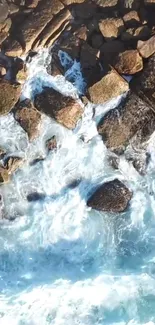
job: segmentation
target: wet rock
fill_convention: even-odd
[[[137,28],[130,28],[126,30],[126,31],[122,33],[121,38],[123,41],[138,40],[145,40],[150,36],[151,32],[149,28],[147,27],[149,26],[141,26]]]
[[[83,112],[83,110],[79,103],[74,99],[70,97],[62,95],[62,94],[52,88],[44,88],[43,92],[42,93],[35,96],[35,99],[34,104],[37,109],[42,112],[50,116],[56,120],[57,122],[70,129],[74,129],[78,121],[81,117]]]
[[[124,51],[125,51],[125,47],[123,42],[119,40],[114,40],[112,41],[106,42],[101,46],[100,51],[101,53],[100,58],[102,61],[104,67],[107,64],[113,64],[114,61],[118,54]]]
[[[25,66],[23,69],[19,70],[17,74],[16,75],[16,81],[21,84],[24,84],[25,80],[26,82],[27,76],[27,72],[25,68]]]
[[[0,23],[4,22],[8,16],[9,12],[9,10],[8,12],[9,8],[7,2],[4,1],[3,3],[0,3]]]
[[[46,196],[44,193],[33,192],[33,193],[28,194],[27,197],[28,202],[33,202],[37,201],[44,200]]]
[[[148,62],[144,65],[144,68],[140,75],[131,82],[131,86],[134,91],[151,106],[154,111],[155,111],[155,53],[153,56],[149,58]]]
[[[148,105],[135,94],[131,92],[127,97],[119,106],[119,107],[112,110],[108,112],[100,122],[98,126],[98,131],[102,138],[106,146],[116,153],[120,154],[124,151],[129,144],[130,143],[138,147],[140,146],[148,140],[154,131],[155,127],[155,115],[150,106]]]
[[[108,157],[108,161],[111,166],[112,168],[113,166],[113,169],[117,170],[119,167],[119,162],[120,160],[118,156],[116,155],[111,155]]]
[[[0,184],[6,183],[10,181],[10,177],[8,171],[4,168],[1,166],[0,167]]]
[[[127,13],[123,16],[123,19],[124,23],[127,28],[135,28],[139,26],[140,24],[140,19],[137,11],[131,11]]]
[[[87,203],[88,206],[94,209],[101,211],[105,211],[113,213],[117,213],[122,212],[127,208],[130,201],[132,197],[132,193],[122,182],[117,179],[112,180],[114,181],[107,182],[101,185],[89,199]]]
[[[5,158],[4,167],[6,170],[7,168],[8,174],[12,174],[13,173],[22,166],[23,162],[24,162],[22,158],[18,157],[8,157],[6,160]]]
[[[15,118],[28,135],[29,139],[29,140],[33,140],[38,136],[40,123],[41,121],[41,115],[34,107],[31,101],[29,100],[24,100],[23,102],[19,103],[16,107],[16,109],[14,115]]]
[[[57,149],[57,141],[56,136],[53,136],[52,138],[46,141],[46,146],[48,150],[49,151],[53,151],[51,150]]]
[[[15,84],[11,84],[9,81],[2,79],[0,79],[0,115],[3,115],[8,114],[17,102],[19,98],[21,90],[20,86]]]
[[[33,11],[31,15],[25,20],[24,21],[21,27],[20,32],[22,35],[23,39],[22,44],[20,44],[16,41],[12,41],[9,48],[6,51],[7,54],[13,56],[20,56],[23,52],[23,51],[27,53],[33,46],[33,44],[39,36],[46,26],[52,19],[54,15],[64,8],[63,4],[58,0],[45,0],[40,2],[38,6]]]
[[[42,156],[36,158],[30,162],[30,166],[33,166],[39,163],[44,161],[45,158]]]
[[[120,18],[106,18],[108,19],[104,19],[99,22],[99,28],[103,36],[107,41],[110,40],[116,39],[124,30],[124,23],[122,19]]]
[[[147,58],[151,56],[151,55],[155,53],[155,36],[152,36],[150,39],[144,42],[142,41],[138,41],[137,48],[139,52],[142,57]]]
[[[143,62],[142,58],[137,50],[129,50],[124,52],[123,52],[118,55],[116,59],[115,66],[114,66],[118,73],[123,74],[131,75],[136,73],[142,70],[143,68]]]
[[[92,103],[97,104],[101,104],[114,98],[126,92],[129,88],[128,84],[113,68],[109,68],[109,72],[104,75],[100,80],[88,88],[87,93],[87,97]]]
[[[6,151],[2,148],[0,146],[0,159],[3,159],[6,153]]]
[[[67,53],[74,61],[74,59],[79,60],[80,56],[80,53],[82,41],[81,39],[74,35],[69,34],[68,37],[61,42],[60,46],[58,46],[58,52],[61,51]]]

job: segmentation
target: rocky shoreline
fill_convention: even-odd
[[[0,0],[0,116],[11,113],[27,134],[30,142],[38,136],[42,115],[49,116],[68,129],[73,130],[84,112],[84,106],[91,102],[94,106],[103,104],[120,95],[128,94],[118,107],[106,113],[97,126],[98,132],[113,156],[112,165],[116,167],[120,155],[125,154],[126,159],[130,160],[141,175],[145,174],[148,162],[147,143],[155,129],[155,0],[101,0],[87,1],[79,0],[75,1],[69,0]],[[22,86],[27,77],[26,62],[31,61],[38,51],[47,46],[51,54],[51,62],[46,71],[53,76],[64,75],[66,71],[74,61],[80,62],[81,72],[86,85],[79,101],[68,96],[64,96],[54,89],[47,87],[40,93],[35,95],[34,101],[27,99],[20,101]],[[133,194],[118,179],[101,186],[88,201],[88,205],[98,210],[114,212],[124,212]],[[25,162],[19,157],[11,157],[0,144],[0,184],[8,182],[11,176]],[[59,55],[64,52],[70,57],[69,67],[64,68]],[[56,150],[56,139],[52,138],[46,145],[49,150]],[[130,85],[127,81],[128,76],[133,76]],[[127,151],[130,146],[133,150]]]

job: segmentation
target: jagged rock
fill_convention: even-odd
[[[33,46],[33,44],[39,36],[46,26],[52,19],[54,15],[61,11],[64,7],[62,3],[58,0],[45,0],[40,2],[38,6],[34,9],[32,13],[23,23],[21,27],[20,32],[22,34],[23,38],[23,42],[22,46],[16,41],[12,41],[9,48],[6,50],[6,54],[13,56],[19,56],[21,55],[23,51],[28,52]]]
[[[6,170],[7,168],[8,174],[11,174],[21,167],[23,163],[23,159],[19,157],[8,157],[6,160],[5,158],[4,167]]]
[[[41,120],[41,115],[34,107],[30,100],[24,100],[24,101],[18,104],[15,111],[14,116],[15,118],[21,126],[27,133],[30,140],[34,140],[38,135],[39,131],[39,127]]]
[[[3,159],[4,155],[5,157],[6,152],[3,148],[0,147],[0,159]]]
[[[112,68],[110,68],[108,73],[103,76],[100,80],[88,88],[87,93],[87,97],[92,103],[97,104],[101,104],[114,98],[128,91],[129,87],[127,82]]]
[[[112,9],[112,7],[116,7],[118,3],[118,0],[95,0],[95,3],[100,6],[103,7],[107,8],[108,7]]]
[[[14,106],[18,100],[20,95],[21,89],[20,85],[12,84],[8,81],[3,79],[0,79],[0,115],[4,115],[9,113]]]
[[[64,29],[64,26],[66,26],[71,18],[72,17],[71,12],[67,9],[65,9],[58,15],[51,20],[50,24],[47,24],[49,25],[45,27],[35,45],[35,41],[32,48],[36,50],[40,47],[44,47],[46,45],[51,46],[54,42],[61,34]]]
[[[101,53],[100,58],[102,61],[104,67],[107,64],[112,64],[113,66],[113,63],[118,54],[125,51],[125,47],[123,42],[119,40],[114,40],[112,41],[106,42],[101,46],[100,51]]]
[[[57,122],[70,129],[74,129],[78,121],[81,117],[83,112],[83,110],[79,103],[74,99],[70,97],[62,95],[62,94],[52,88],[44,88],[43,92],[41,94],[37,94],[35,97],[34,106],[40,111],[50,116],[56,120]]]
[[[0,23],[4,22],[8,16],[9,12],[9,8],[7,2],[2,2],[4,3],[0,3]]]
[[[46,141],[46,146],[49,151],[56,149],[57,149],[57,143],[56,136],[53,136],[52,138]]]
[[[136,73],[142,70],[143,68],[143,62],[142,58],[137,50],[129,50],[124,52],[123,52],[118,55],[116,59],[115,66],[114,66],[118,73],[123,74],[131,75]]]
[[[120,18],[106,18],[108,19],[104,19],[99,22],[99,28],[103,36],[107,41],[110,40],[116,39],[124,30],[124,23],[122,19]]]
[[[112,110],[108,112],[100,122],[98,126],[98,131],[102,138],[106,146],[116,153],[122,153],[128,145],[129,143],[133,143],[135,146],[139,146],[147,141],[154,131],[155,129],[155,114],[152,110],[150,106],[148,105],[135,94],[131,92],[127,97],[119,106],[119,107]]]
[[[155,112],[155,53],[153,56],[149,58],[148,62],[144,65],[144,68],[140,75],[131,82],[131,86],[134,91],[143,99],[149,104],[151,105]]]
[[[137,48],[142,57],[147,58],[151,56],[151,55],[155,53],[155,36],[152,36],[150,39],[144,42],[145,41],[138,41]]]
[[[36,8],[39,2],[39,0],[27,0],[26,2],[26,6],[29,8]]]
[[[139,12],[132,10],[134,11],[131,11],[127,13],[123,16],[123,20],[126,27],[129,28],[135,28],[139,26],[140,24],[140,19],[138,13]]]
[[[10,15],[17,13],[19,10],[19,6],[15,5],[17,4],[11,3],[9,5],[9,14],[12,14]]]
[[[151,32],[149,28],[147,27],[149,26],[141,26],[137,28],[130,28],[126,30],[126,31],[122,33],[121,38],[123,41],[138,40],[145,40],[150,36]]]
[[[123,212],[128,206],[129,203],[132,197],[132,193],[122,182],[117,179],[112,180],[114,181],[110,181],[105,183],[101,185],[89,199],[87,203],[88,206],[100,211],[105,211],[113,213]]]
[[[0,184],[9,182],[10,181],[10,177],[8,171],[4,168],[0,166]]]

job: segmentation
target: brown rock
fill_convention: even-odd
[[[74,36],[84,41],[88,40],[87,39],[87,35],[88,31],[86,26],[81,26],[81,27],[77,29],[74,33]]]
[[[4,22],[0,24],[0,29],[2,33],[8,33],[11,27],[12,23],[11,19],[9,18],[7,18]]]
[[[0,166],[0,184],[9,182],[10,181],[10,177],[7,170],[4,168]]]
[[[0,3],[0,23],[4,22],[6,19],[9,13],[8,11],[9,9],[8,5],[5,1],[4,3]]]
[[[19,85],[15,85],[10,83],[9,81],[2,79],[0,79],[0,115],[4,115],[9,113],[14,106],[18,100],[20,95],[21,89]]]
[[[30,100],[24,100],[24,101],[18,104],[14,115],[15,118],[28,135],[30,141],[35,139],[38,135],[39,131],[39,127],[41,120],[41,115],[34,107]]]
[[[124,23],[127,28],[135,28],[139,26],[140,24],[140,19],[137,11],[131,11],[127,13],[123,16],[123,19]]]
[[[150,57],[148,61],[144,66],[144,68],[140,75],[133,79],[132,83],[131,81],[131,86],[134,91],[143,99],[151,105],[155,112],[155,53],[154,55]]]
[[[92,103],[97,104],[101,104],[114,98],[122,94],[127,91],[128,91],[129,87],[127,82],[112,68],[110,68],[108,73],[103,76],[102,79],[101,79],[93,85],[88,88],[87,93],[87,97]]]
[[[141,144],[148,140],[151,135],[154,131],[155,127],[155,115],[150,106],[148,105],[135,94],[131,93],[127,97],[119,106],[119,107],[112,110],[108,112],[100,122],[98,126],[98,131],[102,138],[106,146],[113,151],[118,153],[123,152],[130,142],[136,146]]]
[[[79,60],[80,56],[80,53],[82,41],[81,39],[73,35],[69,35],[67,38],[62,41],[60,47],[59,45],[58,50],[60,50],[67,53],[73,60],[75,59]]]
[[[124,30],[124,24],[122,19],[120,18],[106,18],[108,19],[104,19],[99,22],[99,28],[102,34],[107,41],[110,40],[116,39]]]
[[[112,40],[114,41],[105,42],[100,49],[101,55],[100,57],[103,63],[103,67],[104,66],[107,64],[113,64],[114,60],[117,56],[120,53],[124,51],[125,51],[125,47],[123,42],[119,40]]]
[[[66,96],[63,95],[52,88],[45,88],[42,93],[35,96],[35,107],[39,110],[55,119],[56,121],[69,129],[74,129],[78,121],[81,117],[83,112],[83,110],[79,103],[74,99],[70,97]]]
[[[37,50],[40,47],[44,47],[44,46],[49,44],[50,42],[50,47],[54,42],[61,34],[63,30],[64,24],[66,25],[66,22],[68,25],[68,22],[71,17],[71,13],[69,10],[65,9],[65,10],[61,12],[58,16],[54,17],[48,25],[49,26],[46,26],[40,36],[38,41],[35,43],[34,41],[33,48],[33,49]]]
[[[119,54],[116,60],[115,66],[114,66],[118,73],[123,74],[131,75],[136,73],[142,70],[143,68],[143,62],[142,58],[139,54],[137,50],[128,50]]]
[[[112,180],[114,181],[110,181],[105,183],[101,185],[89,199],[87,203],[88,206],[100,211],[105,211],[114,213],[123,212],[128,206],[130,200],[131,200],[132,196],[132,192],[120,181],[117,179]]]
[[[23,40],[24,40],[22,47],[21,46],[17,41],[12,41],[12,42],[9,49],[5,52],[9,55],[14,56],[19,56],[24,52],[22,51],[27,52],[33,47],[33,43],[35,42],[37,38],[49,22],[52,20],[53,16],[63,9],[63,4],[58,0],[43,0],[45,1],[41,1],[39,5],[34,10],[30,16],[24,21],[21,27],[20,31],[23,36]]]
[[[39,2],[39,0],[29,0],[27,1],[26,2],[26,6],[29,8],[36,8]]]
[[[4,76],[6,73],[6,69],[2,66],[0,66],[0,78]]]
[[[151,56],[151,55],[155,53],[155,36],[152,36],[150,39],[144,42],[142,41],[138,41],[137,48],[142,57],[147,58]]]
[[[23,159],[19,157],[9,157],[5,160],[4,167],[6,170],[7,168],[8,174],[11,174],[21,167],[21,166],[23,163]]]
[[[126,30],[126,31],[122,33],[121,38],[123,41],[136,40],[145,40],[150,36],[151,32],[149,28],[147,27],[149,26],[141,26],[135,29],[136,28],[130,28]]]

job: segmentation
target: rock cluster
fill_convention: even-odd
[[[44,47],[52,47],[52,61],[47,70],[51,75],[64,74],[68,68],[63,66],[60,59],[60,53],[64,52],[68,54],[71,59],[80,62],[82,74],[86,84],[82,99],[84,103],[90,101],[95,105],[104,103],[118,96],[128,92],[127,96],[119,106],[106,114],[97,126],[98,132],[109,150],[115,155],[118,162],[118,155],[123,154],[128,146],[143,148],[155,129],[155,0],[40,0],[0,0],[0,116],[11,112],[16,120],[28,135],[29,141],[33,141],[38,136],[40,123],[44,113],[68,129],[74,129],[82,116],[84,109],[81,101],[64,95],[52,88],[44,88],[41,93],[35,95],[33,104],[30,100],[19,101],[21,90],[21,85],[27,76],[24,63],[19,57],[24,54],[30,57],[40,49]],[[88,205],[98,210],[114,212],[123,212],[127,207],[132,195],[125,185],[117,179],[111,182],[105,183],[88,199]],[[2,148],[0,152],[0,183],[9,182],[11,174],[21,167],[23,160],[19,157],[9,156]],[[57,150],[57,142],[55,136],[45,144],[48,151]],[[133,161],[134,168],[143,171],[142,165],[137,158]],[[129,91],[129,83],[125,80],[126,75],[134,76]],[[129,154],[128,159],[132,159]]]

